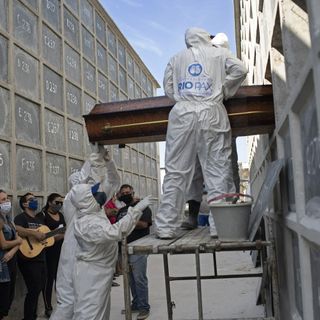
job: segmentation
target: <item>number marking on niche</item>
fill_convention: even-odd
[[[31,69],[29,64],[24,60],[19,57],[17,59],[17,64],[18,68],[19,68],[25,73],[30,74],[30,69]]]
[[[60,166],[58,165],[54,165],[54,164],[50,162],[49,164],[49,168],[50,174],[57,175],[59,174],[60,170]]]
[[[24,158],[22,158],[21,163],[22,169],[26,170],[27,171],[35,171],[35,161],[31,160],[28,160]]]
[[[44,41],[47,47],[51,48],[52,49],[56,48],[55,47],[55,41],[51,38],[49,36],[45,35],[44,37]]]
[[[0,167],[2,167],[4,165],[4,161],[2,153],[0,153]]]
[[[46,90],[52,93],[56,94],[57,92],[57,83],[56,85],[53,81],[47,80],[46,81]]]
[[[31,124],[33,123],[32,121],[32,117],[31,113],[24,110],[20,107],[18,109],[18,113],[19,117],[23,119],[23,121],[24,121]]]
[[[69,132],[69,137],[70,139],[75,141],[79,141],[79,135],[77,131],[72,129],[70,129]]]
[[[17,17],[17,21],[19,25],[19,27],[20,27],[25,31],[30,34],[32,33],[31,30],[31,24],[18,13],[16,17]]]
[[[57,134],[59,132],[60,124],[56,122],[52,121],[48,121],[47,126],[48,132],[53,134]]]

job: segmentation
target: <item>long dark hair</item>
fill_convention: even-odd
[[[59,197],[61,198],[62,196],[60,194],[56,193],[52,193],[47,197],[47,201],[46,204],[43,208],[42,211],[47,212],[47,211],[49,207],[49,201],[50,203],[54,201],[53,200]]]

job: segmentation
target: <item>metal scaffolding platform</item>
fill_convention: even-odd
[[[209,233],[209,228],[205,227],[189,231],[181,230],[177,237],[171,240],[164,240],[156,238],[153,234],[127,244],[125,235],[123,236],[122,245],[123,276],[124,286],[125,308],[125,320],[132,320],[129,281],[129,273],[128,256],[133,254],[137,255],[152,254],[162,254],[163,258],[165,282],[168,320],[173,320],[173,310],[174,304],[171,298],[170,281],[192,280],[196,280],[197,284],[198,312],[199,320],[203,320],[202,292],[201,285],[201,280],[216,279],[244,278],[249,277],[262,277],[260,295],[266,295],[266,297],[262,297],[262,301],[266,304],[272,304],[271,300],[274,294],[278,294],[274,285],[271,292],[265,292],[266,283],[271,281],[270,274],[274,264],[273,258],[267,257],[266,248],[269,247],[272,249],[272,243],[267,241],[262,241],[258,240],[253,242],[247,241],[221,242],[216,238],[212,238]],[[225,274],[219,274],[217,267],[217,257],[216,252],[221,251],[246,251],[257,250],[261,252],[261,263],[263,272],[253,273]],[[169,269],[169,261],[168,254],[195,254],[196,276],[170,276]],[[200,255],[203,253],[212,253],[213,257],[213,275],[201,276]],[[266,307],[268,317],[273,316],[272,311],[272,306]],[[256,319],[274,319],[272,318],[253,318]]]

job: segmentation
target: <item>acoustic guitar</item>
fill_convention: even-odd
[[[33,237],[28,237],[21,239],[23,240],[21,245],[20,245],[19,249],[24,256],[28,258],[33,258],[37,256],[41,253],[44,248],[49,247],[53,245],[55,241],[54,236],[57,234],[65,233],[66,227],[57,228],[57,229],[51,231],[46,225],[43,225],[38,228],[32,230],[39,231],[45,234],[45,238],[41,242],[37,240]]]

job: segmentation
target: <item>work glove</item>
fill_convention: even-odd
[[[135,208],[142,211],[146,209],[147,207],[152,205],[152,204],[156,202],[156,198],[154,198],[150,195],[147,196],[135,205]]]
[[[100,145],[99,143],[98,148],[98,153],[102,155],[103,159],[107,162],[111,160],[111,159],[108,149],[105,148],[104,145]]]

